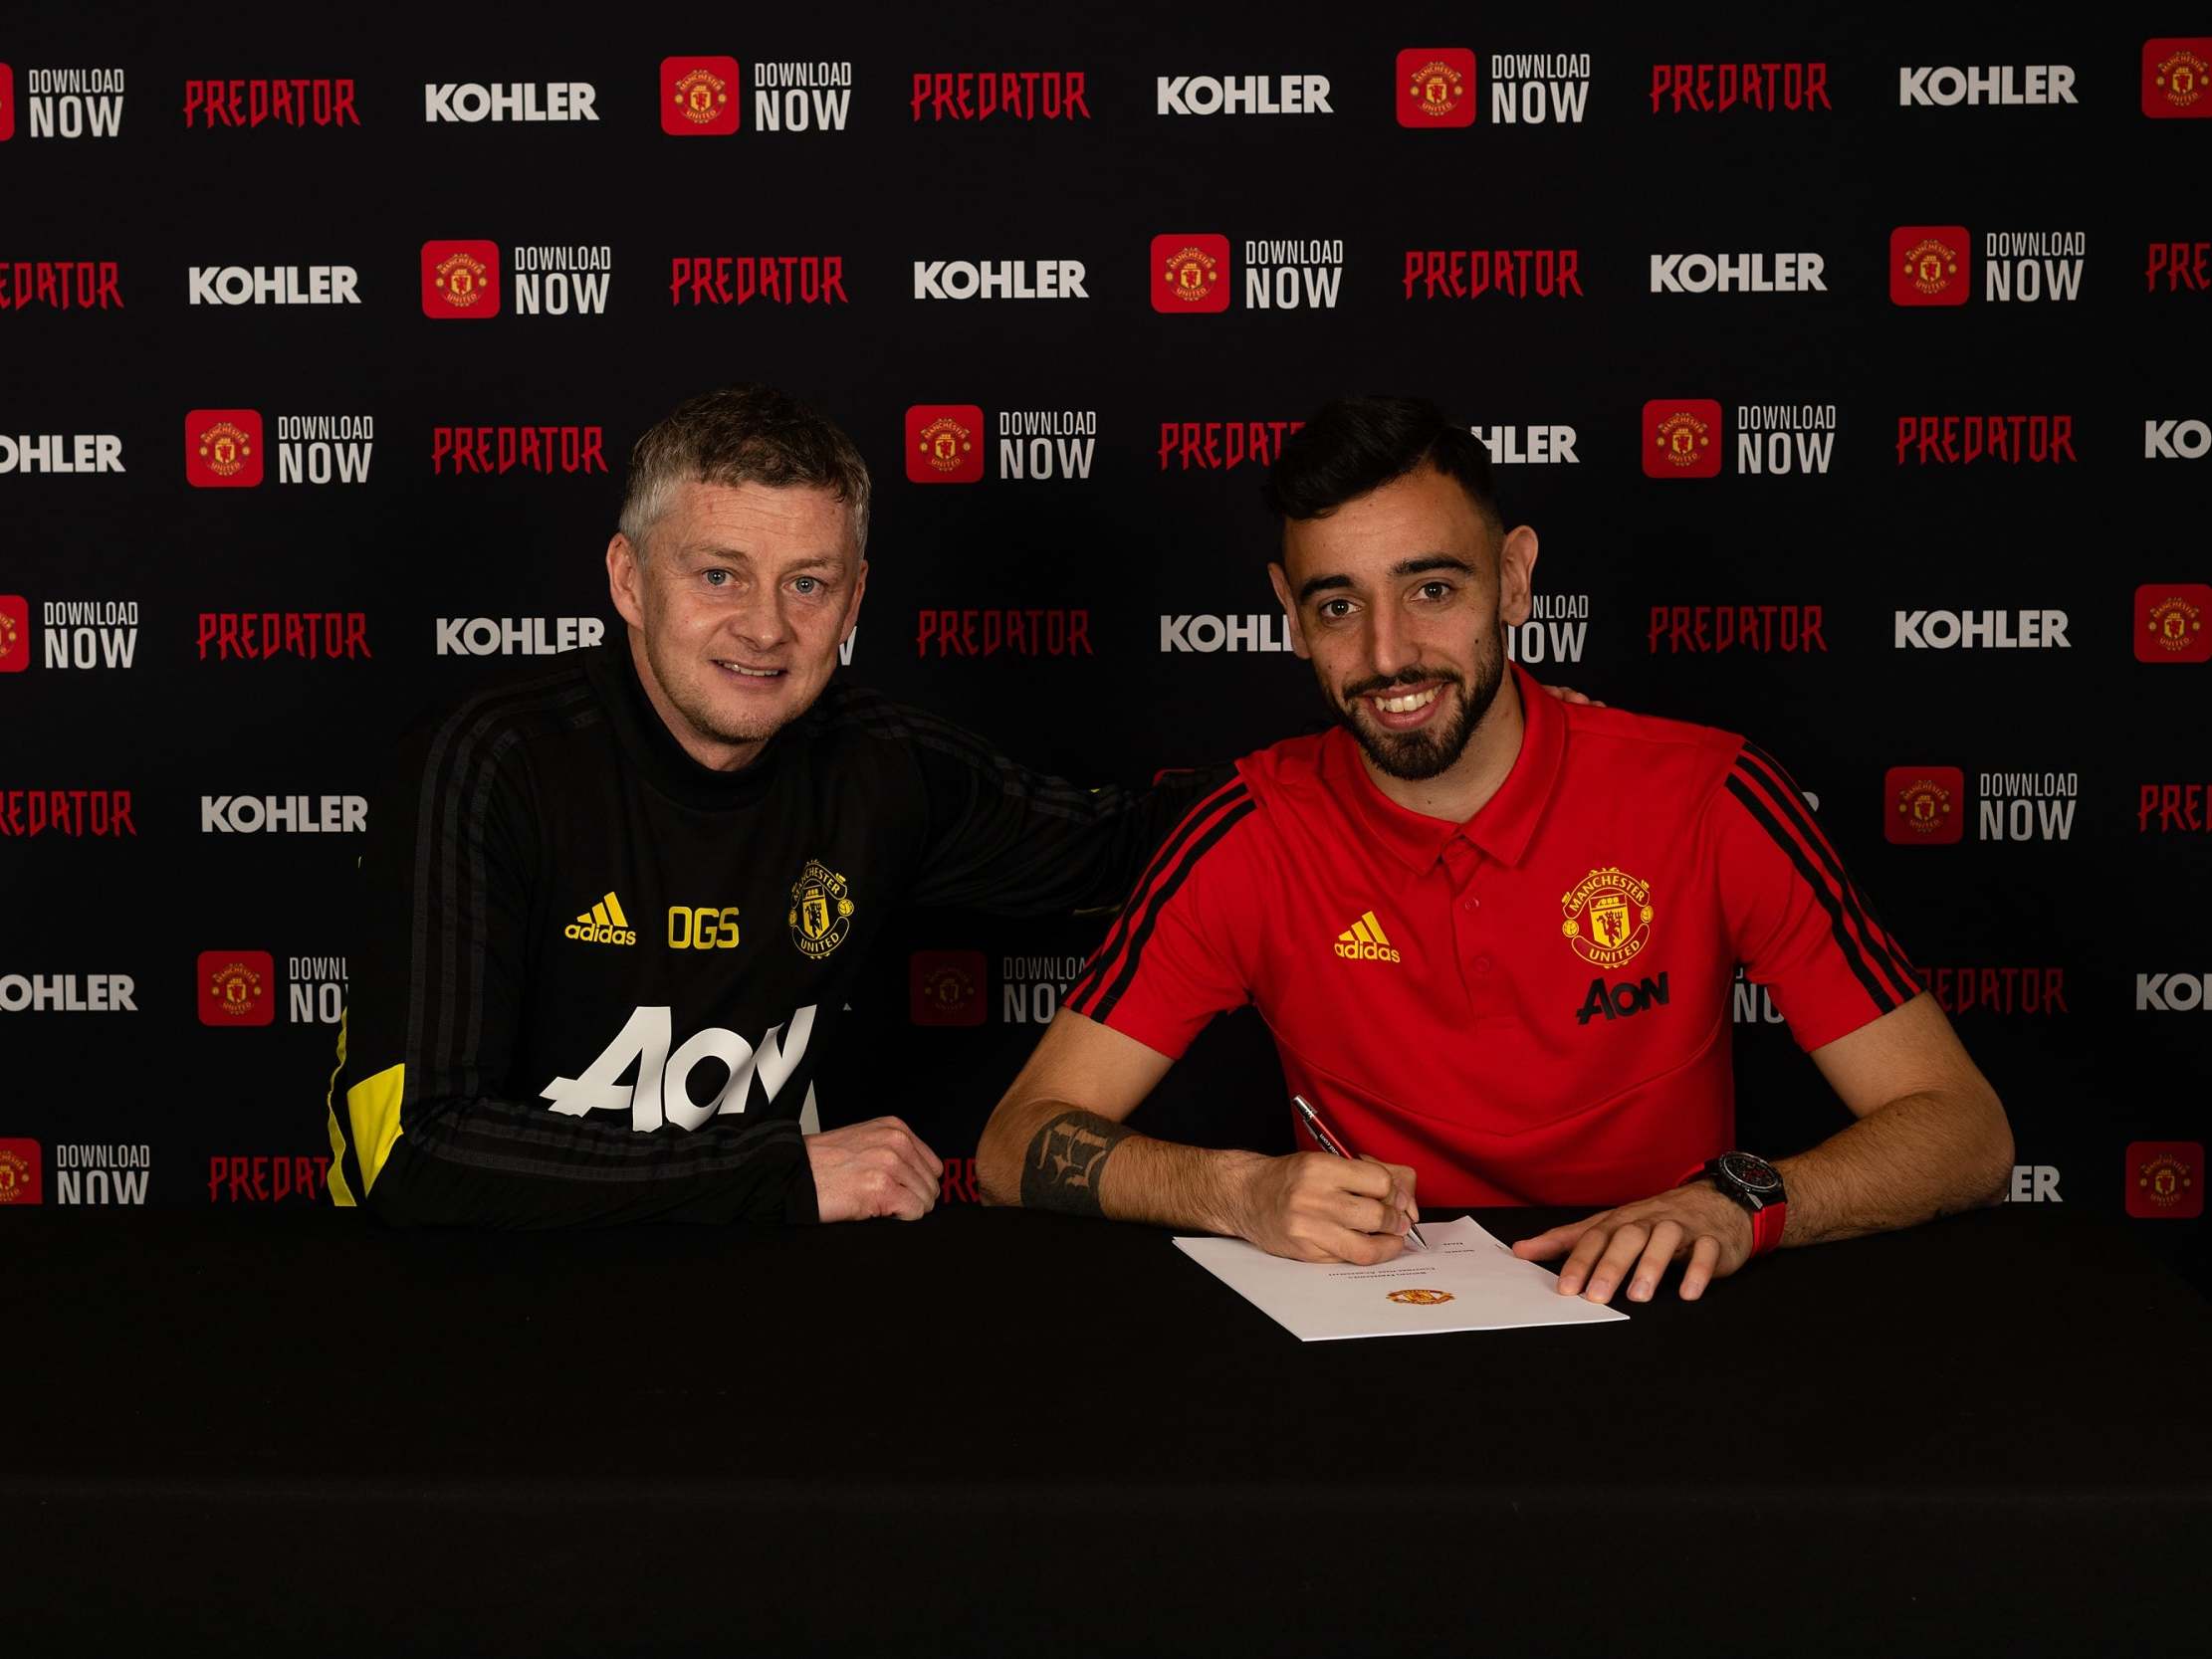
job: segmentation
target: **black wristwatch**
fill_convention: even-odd
[[[1718,1190],[1735,1200],[1751,1214],[1754,1227],[1754,1255],[1764,1254],[1778,1246],[1786,1222],[1787,1198],[1781,1175],[1770,1163],[1754,1154],[1733,1149],[1711,1159],[1685,1177],[1685,1181],[1709,1175]]]

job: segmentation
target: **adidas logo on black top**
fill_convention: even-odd
[[[625,945],[635,944],[637,935],[630,928],[618,899],[611,890],[587,912],[578,916],[575,921],[563,929],[564,936],[581,941]]]

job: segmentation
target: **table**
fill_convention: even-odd
[[[2049,1205],[1993,1209],[1908,1233],[1780,1254],[1685,1306],[1667,1294],[1620,1325],[1301,1346],[1145,1228],[1015,1212],[945,1208],[919,1224],[541,1235],[395,1235],[330,1209],[1,1214],[0,1377],[0,1596],[10,1652],[120,1651],[126,1634],[189,1647],[382,1653],[1410,1653],[2167,1651],[2202,1640],[2201,1572],[2212,1557],[2212,1309],[2114,1222]],[[1522,1237],[1562,1217],[1536,1210],[1482,1213],[1499,1237]]]

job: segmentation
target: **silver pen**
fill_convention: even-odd
[[[1339,1157],[1350,1158],[1355,1156],[1341,1137],[1329,1129],[1313,1106],[1301,1095],[1292,1095],[1293,1104],[1308,1132],[1323,1151]],[[1425,1250],[1429,1248],[1416,1223],[1409,1226],[1409,1236]]]

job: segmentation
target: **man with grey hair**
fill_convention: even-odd
[[[866,956],[901,904],[961,905],[1031,916],[1118,903],[1205,776],[1147,794],[1087,789],[1016,767],[961,727],[831,679],[865,592],[869,474],[845,433],[778,391],[742,385],[688,400],[638,441],[605,566],[625,633],[534,679],[475,697],[405,740],[360,868],[361,926],[328,1104],[332,1197],[400,1225],[555,1226],[646,1219],[822,1221],[925,1214],[938,1195],[941,1161],[902,1122],[890,1116],[823,1133],[813,1126],[811,1083]]]

